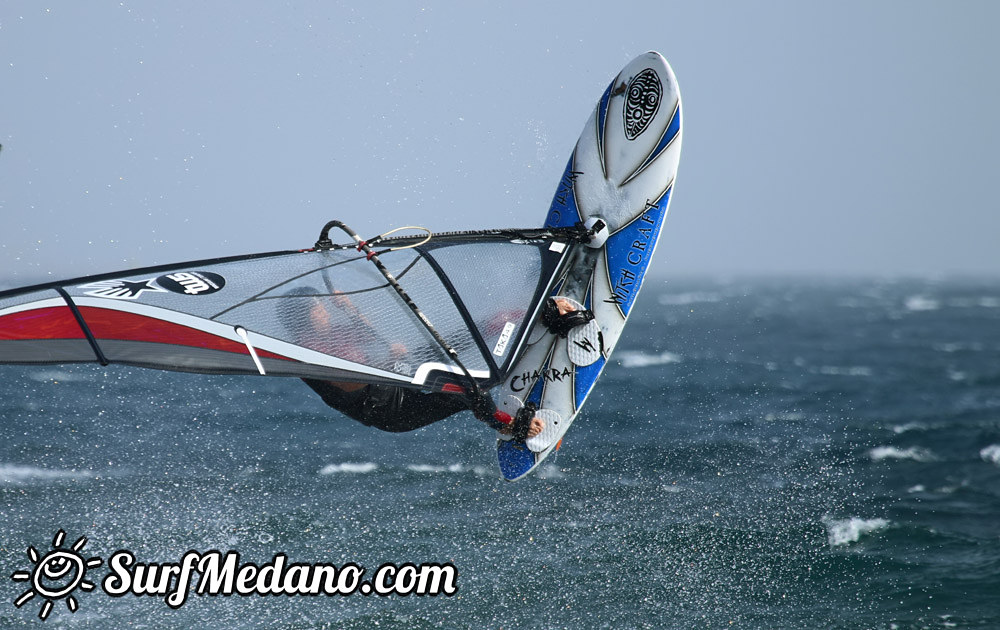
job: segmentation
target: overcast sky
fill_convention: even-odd
[[[675,194],[653,270],[666,278],[707,274],[942,275],[967,273],[1000,275],[1000,210],[996,201],[1000,139],[999,2],[669,2],[420,2],[49,2],[4,0],[0,13],[0,285],[216,256],[311,246],[326,219],[341,218],[366,236],[411,223],[441,230],[540,225],[574,143],[603,88],[627,61],[650,48],[665,54],[678,76],[684,107],[684,144]]]

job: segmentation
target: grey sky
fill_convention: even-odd
[[[800,273],[889,275],[996,274],[1000,271],[1000,210],[994,200],[1000,130],[998,83],[1000,2],[615,2],[601,8],[589,3],[498,2],[347,3],[339,2],[53,2],[5,1],[0,14],[0,285],[206,257],[310,246],[326,218],[341,218],[366,235],[413,223],[436,230],[539,225],[573,145],[603,88],[626,61],[650,48],[661,51],[673,65],[684,99],[685,139],[676,191],[654,269],[658,275]]]

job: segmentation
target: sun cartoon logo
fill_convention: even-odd
[[[10,576],[14,582],[30,582],[31,586],[14,601],[14,605],[19,608],[31,600],[37,595],[44,600],[39,611],[39,618],[44,621],[51,612],[56,600],[65,598],[68,609],[74,613],[78,608],[78,602],[72,594],[75,589],[79,588],[88,592],[94,589],[95,585],[85,579],[87,569],[102,565],[102,558],[95,557],[85,559],[81,552],[88,540],[82,536],[68,549],[61,548],[65,538],[65,532],[59,529],[54,538],[52,544],[53,549],[43,556],[32,546],[27,547],[27,555],[35,567],[30,571],[17,571]]]

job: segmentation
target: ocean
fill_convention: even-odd
[[[538,472],[517,483],[503,482],[495,466],[492,434],[465,413],[409,434],[386,434],[359,425],[325,407],[302,383],[291,379],[204,376],[96,366],[0,367],[0,628],[561,628],[1000,628],[1000,284],[993,280],[742,280],[648,279],[610,364],[559,450]],[[382,565],[454,567],[453,594],[191,594],[176,608],[147,580],[148,594],[109,595],[110,559],[123,550],[145,566],[178,564],[187,553],[238,552],[240,562],[262,567],[281,554],[290,563],[364,567],[368,578]],[[58,571],[37,582],[24,578],[58,548],[101,563],[84,569],[72,594],[58,593]]]

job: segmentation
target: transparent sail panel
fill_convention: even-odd
[[[447,356],[416,316],[371,262],[354,254],[354,259],[347,263],[302,274],[219,316],[215,320],[246,327],[258,333],[361,364],[411,377],[422,363],[447,361]],[[445,339],[458,351],[460,357],[469,369],[486,369],[486,364],[475,346],[475,341],[439,278],[414,249],[383,254],[380,258]]]
[[[487,242],[452,245],[430,249],[429,254],[437,263],[467,309],[475,326],[496,362],[500,364],[515,345],[511,342],[521,329],[541,280],[542,259],[540,247],[510,242]]]

